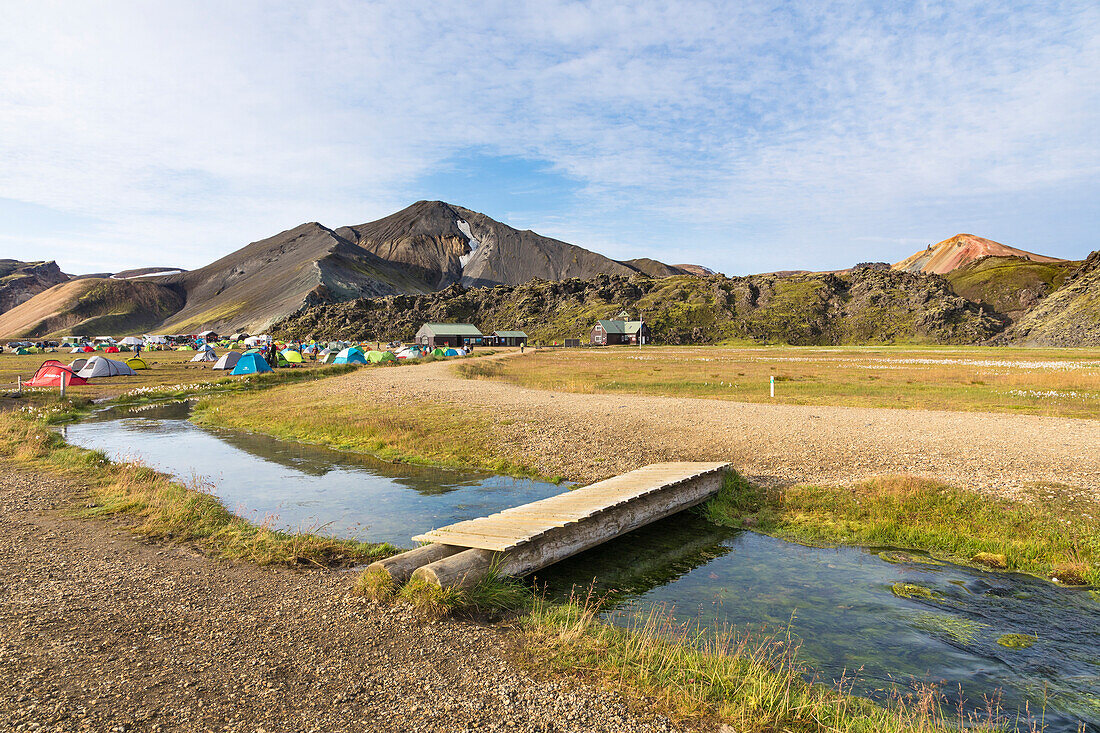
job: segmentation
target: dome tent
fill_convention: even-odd
[[[43,363],[36,372],[32,379],[22,384],[33,387],[60,387],[63,381],[68,386],[86,384],[86,379],[76,375],[70,368],[55,360],[51,360]]]
[[[287,348],[280,352],[281,356],[284,357],[285,361],[294,364],[298,364],[303,363],[303,358],[301,352],[291,348]]]
[[[213,367],[214,370],[231,370],[235,368],[242,356],[239,352],[231,351],[222,356]]]
[[[196,354],[190,361],[192,363],[215,362],[219,359],[213,350],[214,349],[205,349]]]
[[[274,371],[259,354],[243,354],[230,374],[234,376],[264,373]]]
[[[339,352],[332,363],[337,364],[367,364],[363,351],[356,347],[348,347]]]
[[[77,376],[85,379],[96,378],[122,376],[131,376],[135,374],[134,370],[126,364],[122,362],[113,360],[100,356],[95,356],[90,359],[79,372]]]
[[[146,362],[142,358],[138,357],[132,357],[125,362],[131,369],[138,370],[145,370],[149,368]]]
[[[371,363],[391,362],[397,360],[395,355],[388,351],[384,352],[382,351],[372,350],[366,354],[367,361]]]

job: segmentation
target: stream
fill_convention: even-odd
[[[823,683],[882,700],[936,685],[946,709],[980,723],[994,707],[1008,729],[1029,730],[1028,714],[1049,733],[1100,733],[1100,593],[1062,587],[1030,576],[980,570],[937,561],[920,553],[877,548],[815,548],[711,524],[692,513],[680,513],[538,572],[534,581],[551,599],[592,592],[605,600],[609,621],[625,623],[659,609],[681,621],[740,632],[762,640],[790,636],[799,647],[798,658]],[[567,488],[546,482],[383,462],[369,457],[287,442],[255,434],[199,427],[189,421],[188,403],[133,409],[115,408],[61,430],[69,443],[105,452],[115,460],[137,460],[210,491],[239,516],[283,528],[411,547],[410,537],[434,527],[480,516],[559,493]],[[997,642],[1005,633],[1036,636],[1030,648],[1010,648]],[[930,589],[930,597],[898,597],[891,589],[900,582]]]

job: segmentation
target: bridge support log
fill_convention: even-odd
[[[374,562],[368,565],[367,571],[373,573],[382,573],[389,577],[392,582],[398,585],[406,583],[418,568],[463,551],[464,548],[445,545],[437,543],[430,543],[409,551]]]
[[[422,565],[411,576],[443,588],[473,586],[493,571],[500,575],[517,577],[525,575],[589,549],[621,535],[699,504],[719,492],[723,484],[725,470],[715,470],[629,502],[610,507],[581,521],[571,522],[553,529],[530,541],[508,550],[466,549],[442,558]]]

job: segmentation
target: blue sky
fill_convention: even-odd
[[[615,257],[702,263],[733,275],[783,269],[831,269],[871,260],[896,261],[926,244],[966,231],[1037,252],[1078,259],[1100,244],[1100,7],[1094,2],[991,3],[429,2],[317,2],[59,3],[11,0],[0,6],[0,257],[57,260],[67,272],[88,272],[143,266],[200,266],[246,244],[308,220],[336,226],[370,221],[421,199],[443,199]]]

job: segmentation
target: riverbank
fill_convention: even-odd
[[[213,559],[188,542],[148,543],[135,536],[125,521],[72,516],[88,490],[84,482],[18,467],[5,458],[0,461],[0,569],[6,590],[0,597],[0,716],[9,730],[102,731],[307,730],[330,731],[683,731],[713,728],[672,723],[635,699],[564,676],[531,675],[517,659],[514,635],[507,629],[454,620],[427,624],[403,607],[378,605],[353,594],[350,575],[316,568],[265,567]]]
[[[380,455],[384,458],[564,478],[586,483],[660,461],[691,460],[729,461],[745,476],[752,491],[724,509],[723,523],[750,527],[800,541],[890,545],[937,552],[950,559],[1078,582],[1100,583],[1100,454],[1100,421],[1042,417],[854,408],[762,405],[630,395],[582,395],[524,388],[505,383],[460,378],[448,364],[431,364],[399,370],[360,371],[334,380],[200,402],[195,414],[199,423],[266,433],[279,438]],[[287,409],[292,405],[310,405],[308,410]]]

